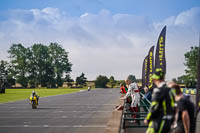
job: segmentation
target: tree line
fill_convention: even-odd
[[[72,64],[68,58],[68,52],[64,49],[57,43],[50,43],[49,45],[45,45],[40,43],[41,44],[33,44],[32,46],[28,47],[23,46],[23,44],[12,44],[8,51],[9,57],[9,61],[0,60],[0,70],[1,76],[3,73],[7,75],[6,77],[7,81],[6,83],[6,87],[11,87],[17,83],[19,83],[23,88],[27,88],[45,87],[51,88],[62,87],[65,81],[70,88],[73,84],[77,87],[81,87],[86,86],[87,79],[84,73],[81,73],[81,75],[75,78],[75,82],[70,76],[70,72],[72,72]],[[99,75],[94,82],[96,88],[104,88],[113,87],[120,84],[118,80],[117,82],[112,75],[109,79],[105,76]]]
[[[9,57],[9,61],[0,60],[0,73],[6,73],[6,77],[7,81],[6,83],[6,87],[11,87],[17,83],[18,83],[24,88],[30,87],[28,88],[44,87],[51,88],[62,87],[65,81],[70,88],[74,83],[77,87],[81,87],[86,86],[87,79],[84,73],[77,77],[76,77],[75,81],[71,78],[70,74],[72,71],[72,64],[68,58],[68,53],[62,46],[57,43],[50,43],[49,45],[45,45],[40,43],[41,44],[33,44],[32,46],[28,47],[23,46],[23,44],[12,44],[8,51]],[[96,88],[112,88],[119,85],[122,81],[116,81],[113,75],[109,78],[105,76],[99,75],[94,82]]]
[[[186,66],[185,73],[185,74],[178,77],[179,78],[175,78],[172,80],[180,84],[185,84],[187,87],[196,88],[197,82],[197,73],[198,69],[197,71],[198,65],[198,53],[199,47],[195,46],[196,47],[191,47],[190,51],[189,51],[184,54],[185,57],[185,61],[184,65]]]
[[[30,87],[38,87],[39,85],[42,87],[58,87],[62,86],[64,81],[62,77],[64,76],[68,78],[69,78],[69,74],[72,70],[72,65],[68,58],[68,52],[65,51],[59,44],[55,43],[49,43],[51,44],[47,46],[43,44],[34,44],[30,47],[25,47],[21,44],[14,44],[10,47],[8,51],[9,55],[9,62],[7,61],[1,61],[0,63],[1,69],[4,69],[7,73],[7,86],[10,87],[16,83],[20,84],[25,88],[29,86]]]

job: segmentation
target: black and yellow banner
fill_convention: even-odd
[[[152,46],[149,51],[147,61],[148,59],[147,64],[147,78],[146,83],[148,88],[151,89],[153,88],[153,82],[152,77],[154,70],[154,46]]]
[[[147,56],[145,58],[143,62],[142,75],[142,88],[147,87],[150,89],[154,88],[153,87],[153,84],[152,77],[154,70],[154,46],[152,46],[149,51]]]
[[[142,73],[142,88],[143,88],[148,85],[146,83],[147,77],[147,73],[148,67],[147,69],[148,60],[148,56],[146,56],[143,62]]]
[[[158,39],[156,50],[155,61],[155,69],[159,68],[163,70],[165,74],[166,72],[166,64],[165,51],[165,47],[166,31],[166,25],[162,30]]]

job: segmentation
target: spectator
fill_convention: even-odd
[[[195,108],[193,103],[186,97],[185,97],[181,91],[180,87],[178,86],[180,85],[174,85],[173,87],[175,90],[176,94],[175,98],[177,103],[177,115],[175,116],[178,116],[177,121],[177,126],[171,131],[174,133],[194,133],[195,131],[195,127],[194,110]]]
[[[120,85],[120,89],[122,94],[126,94],[127,92],[127,90],[126,85],[125,85],[121,83]]]
[[[132,112],[136,112],[137,114],[138,110],[138,106],[140,101],[140,96],[138,86],[136,82],[136,80],[135,76],[131,75],[130,74],[126,80],[126,83],[128,87],[128,91],[125,96],[120,99],[127,99],[130,95],[132,100],[131,102],[131,106],[130,109]],[[134,114],[133,117],[136,118],[136,114]]]
[[[144,91],[145,93],[144,98],[148,99],[150,102],[152,97],[152,92],[146,87],[145,86]]]

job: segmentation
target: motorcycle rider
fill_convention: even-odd
[[[37,101],[37,105],[38,105],[39,97],[39,95],[33,90],[30,97],[32,97],[36,96]]]
[[[88,91],[92,90],[91,89],[91,86],[88,86]]]
[[[170,128],[173,123],[175,114],[175,99],[174,94],[171,89],[172,88],[167,87],[166,82],[164,82],[165,75],[162,69],[156,69],[155,72],[152,77],[154,84],[158,87],[153,89],[152,101],[151,105],[150,110],[144,122],[146,125],[148,122],[148,128],[146,132],[147,133],[166,133],[170,131]]]

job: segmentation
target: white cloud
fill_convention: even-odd
[[[58,42],[69,52],[70,60],[73,65],[72,77],[78,76],[83,71],[89,79],[94,79],[97,75],[101,74],[109,76],[113,75],[118,79],[125,79],[126,76],[130,74],[134,74],[141,79],[141,68],[143,59],[151,46],[156,44],[160,32],[164,25],[167,25],[167,40],[166,47],[167,54],[168,78],[175,77],[184,74],[184,53],[189,50],[190,46],[197,44],[198,40],[198,33],[200,30],[199,24],[200,20],[200,7],[196,7],[183,12],[176,16],[172,16],[160,22],[154,22],[150,18],[142,16],[137,16],[133,14],[112,14],[107,10],[102,10],[96,14],[86,13],[78,17],[73,17],[64,12],[62,12],[56,8],[45,8],[41,10],[37,9],[25,10],[13,10],[9,12],[10,16],[4,21],[0,21],[0,42],[1,50],[0,59],[4,59],[7,51],[12,43],[22,43],[26,46],[30,46],[34,43],[41,43],[48,44],[51,42]]]

